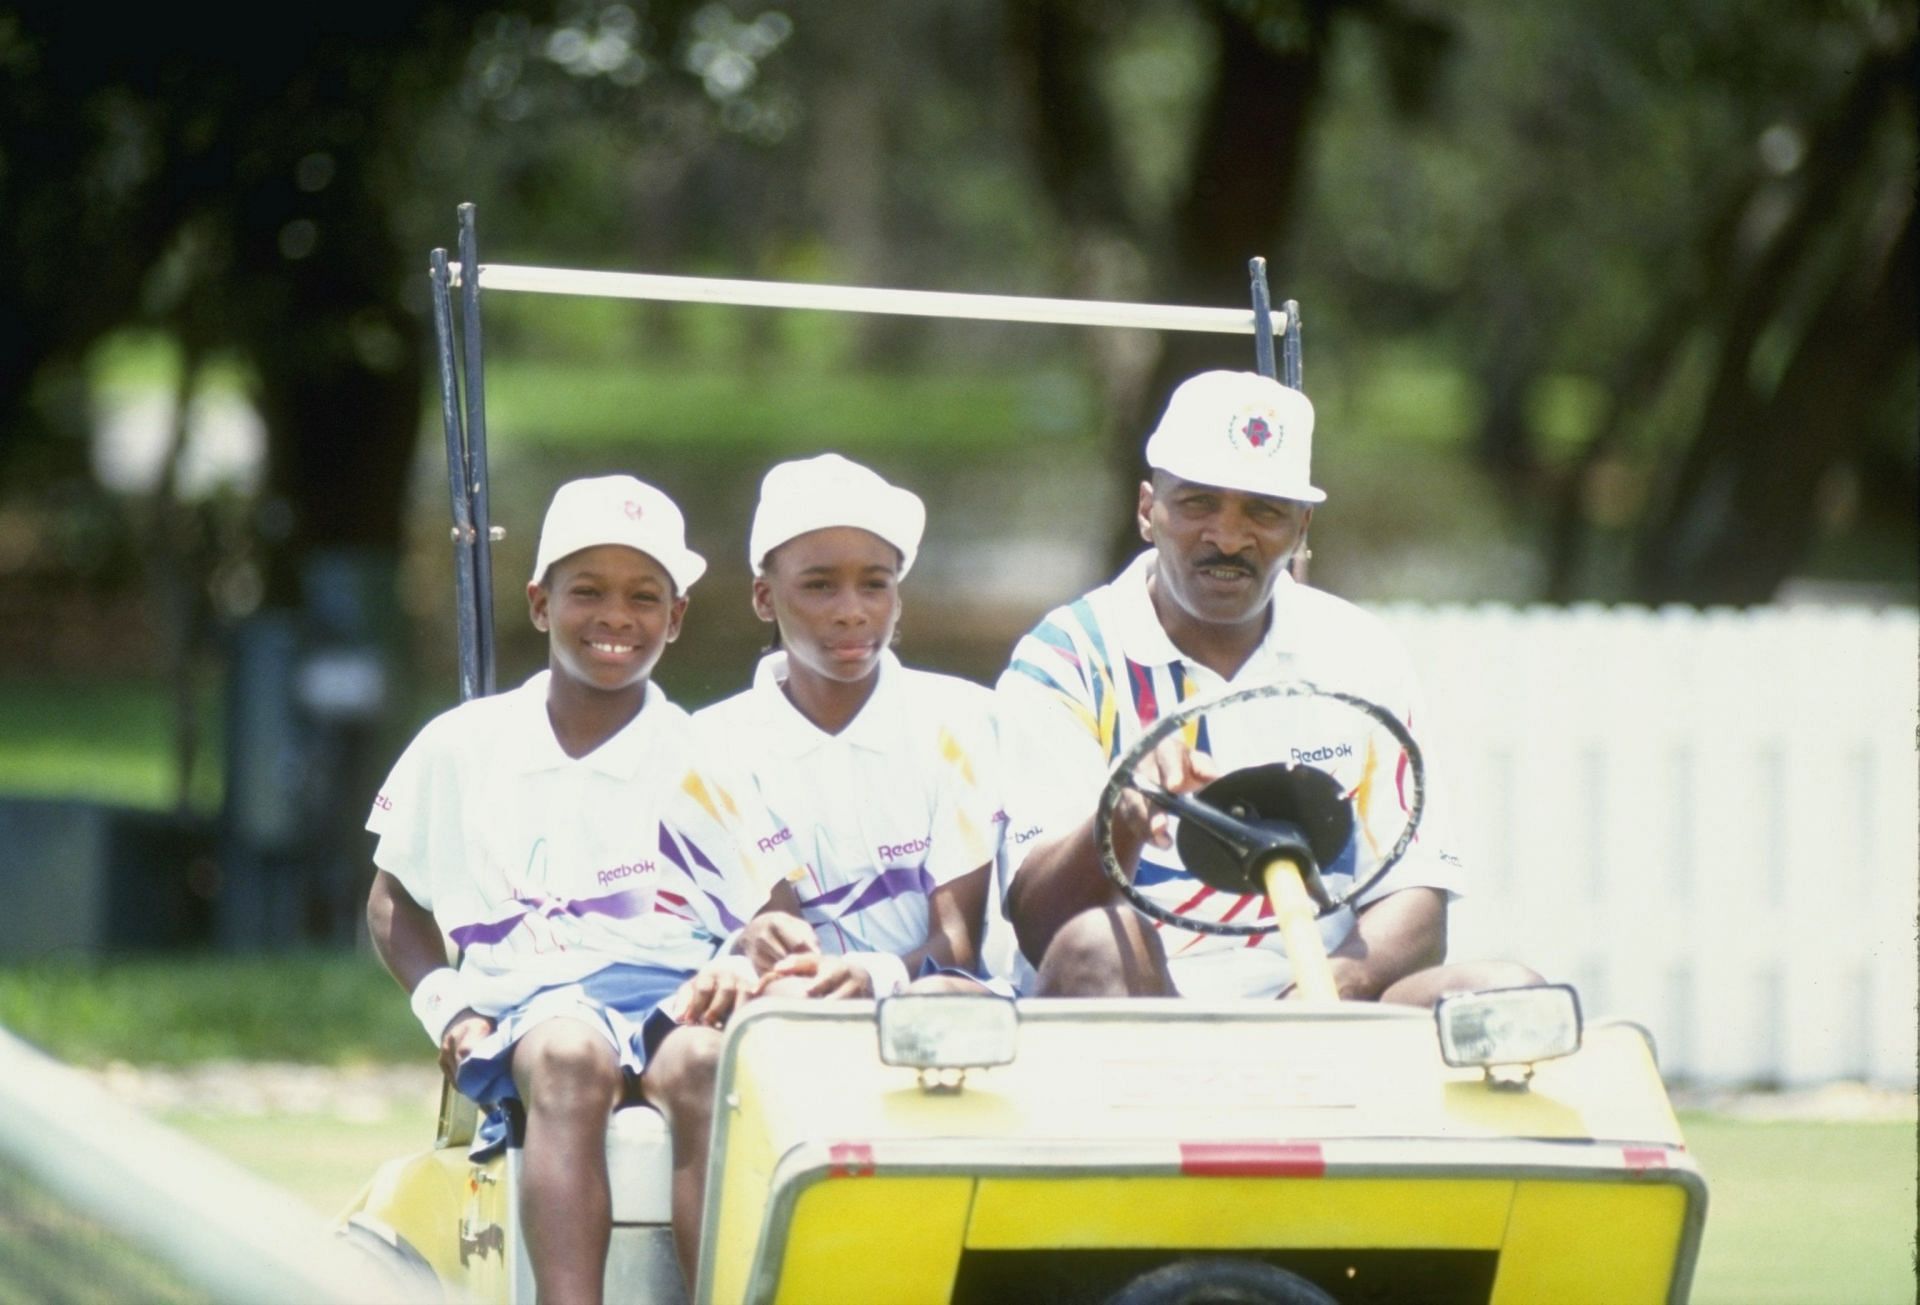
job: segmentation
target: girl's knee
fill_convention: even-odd
[[[683,1106],[690,1101],[710,1100],[717,1075],[723,1036],[718,1030],[706,1026],[688,1025],[676,1029],[663,1040],[648,1063],[642,1078],[642,1090],[647,1099],[663,1107]]]
[[[533,1107],[548,1102],[586,1097],[614,1099],[622,1085],[621,1069],[613,1049],[594,1030],[576,1020],[552,1020],[533,1029],[514,1050],[514,1077]]]

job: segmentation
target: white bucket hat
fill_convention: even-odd
[[[679,594],[684,594],[706,570],[706,560],[686,547],[684,515],[664,492],[627,474],[574,480],[560,486],[547,509],[537,549],[533,580],[540,583],[553,563],[583,549],[608,544],[628,546],[652,557],[667,573]]]
[[[819,529],[846,526],[867,530],[898,549],[901,555],[900,577],[904,578],[912,566],[924,531],[926,515],[923,501],[912,492],[891,484],[869,468],[832,453],[781,463],[766,472],[750,531],[748,564],[758,574],[771,551],[797,536]]]
[[[1314,411],[1305,394],[1257,373],[1217,370],[1197,374],[1177,386],[1160,421],[1146,443],[1145,454],[1148,465],[1186,481],[1308,503],[1324,502],[1325,493],[1309,483]]]

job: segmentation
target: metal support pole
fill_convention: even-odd
[[[478,276],[461,277],[462,322],[461,333],[464,356],[464,393],[466,409],[466,482],[471,503],[480,693],[489,695],[495,691],[495,664],[491,553],[492,533],[490,517],[484,386]],[[474,204],[465,203],[458,206],[460,255],[463,268],[479,268]]]
[[[1281,346],[1279,381],[1291,388],[1302,391],[1301,325],[1297,301],[1288,300],[1283,304],[1284,324]],[[1256,315],[1260,322],[1270,323],[1270,317],[1263,311],[1268,304],[1264,260],[1255,259],[1254,286]],[[1307,583],[1311,551],[1304,535],[1290,561],[1289,570],[1294,582]],[[1260,357],[1263,374],[1274,376],[1273,346],[1270,329],[1263,340],[1257,335],[1257,343],[1263,347]]]
[[[1277,378],[1272,325],[1270,296],[1265,258],[1257,256],[1249,260],[1249,268],[1255,336],[1256,367],[1260,374],[1270,378]],[[1293,325],[1290,317],[1286,328],[1290,333]]]
[[[462,702],[482,694],[475,570],[475,527],[472,519],[465,437],[461,419],[458,366],[455,360],[447,252],[439,247],[430,253],[430,276],[452,519],[460,689]]]
[[[1281,375],[1282,382],[1292,388],[1303,389],[1302,351],[1300,310],[1296,301],[1289,300],[1284,303],[1285,324],[1282,342]]]

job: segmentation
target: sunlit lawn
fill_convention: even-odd
[[[332,1114],[232,1116],[183,1113],[168,1117],[166,1121],[259,1175],[291,1191],[327,1217],[337,1216],[384,1162],[431,1146],[435,1121],[431,1100],[410,1097],[391,1100],[385,1113],[373,1118],[344,1119]]]
[[[1914,1122],[1757,1122],[1693,1115],[1683,1120],[1688,1142],[1708,1176],[1711,1192],[1706,1236],[1693,1299],[1700,1305],[1890,1305],[1915,1301],[1916,1137]]]
[[[96,1066],[118,1061],[171,1066],[212,1060],[293,1061],[316,1064],[407,1063],[425,1059],[428,1049],[399,989],[370,954],[325,952],[251,957],[204,955],[125,959],[98,963],[64,962],[0,967],[0,1025],[67,1063]]]
[[[172,806],[178,774],[173,753],[173,710],[167,688],[156,681],[38,676],[0,679],[0,795],[46,797],[77,797],[154,810]],[[209,702],[201,720],[192,798],[195,808],[209,812],[218,804],[222,747],[217,707]]]

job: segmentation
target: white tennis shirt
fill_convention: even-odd
[[[997,687],[1009,739],[1007,864],[1013,875],[1037,839],[1070,830],[1093,815],[1110,767],[1154,721],[1180,703],[1234,688],[1300,680],[1366,698],[1412,727],[1418,717],[1418,688],[1400,645],[1377,618],[1337,597],[1278,578],[1268,635],[1230,681],[1180,653],[1157,618],[1146,585],[1156,553],[1148,549],[1110,583],[1051,613],[1018,642]],[[1188,745],[1211,755],[1223,772],[1276,761],[1313,765],[1334,777],[1356,808],[1356,836],[1343,855],[1321,871],[1336,897],[1371,874],[1404,827],[1405,802],[1411,799],[1403,752],[1381,726],[1338,702],[1283,699],[1235,706],[1185,726]],[[1275,995],[1292,981],[1279,938],[1221,937],[1159,925],[1173,978],[1182,993],[1201,996]],[[1146,847],[1134,882],[1155,904],[1211,920],[1253,922],[1272,913],[1264,898],[1221,893],[1186,873],[1177,849]],[[1457,895],[1462,881],[1458,860],[1444,848],[1444,804],[1434,800],[1434,761],[1426,738],[1414,733],[1427,762],[1428,792],[1418,838],[1404,858],[1355,903],[1361,906],[1406,887],[1429,886]],[[1354,926],[1353,910],[1346,907],[1321,919],[1320,931],[1329,950],[1344,940]]]
[[[821,730],[793,705],[783,690],[788,656],[777,651],[760,660],[751,688],[695,713],[695,724],[708,751],[724,751],[753,776],[758,799],[793,836],[793,856],[803,867],[796,881],[805,917],[814,927],[823,951],[908,953],[927,941],[929,897],[939,886],[996,859],[1003,817],[996,780],[997,752],[992,691],[962,679],[903,667],[891,651],[882,654],[875,691],[856,716],[836,735]]]
[[[696,969],[764,903],[773,882],[790,870],[784,833],[758,804],[749,785],[727,778],[715,762],[699,759],[690,717],[651,682],[639,715],[584,758],[569,758],[554,735],[547,713],[548,672],[542,671],[514,690],[464,703],[429,722],[404,751],[375,800],[366,827],[378,835],[374,864],[394,877],[463,950],[461,969],[479,1012],[491,1015],[509,1009],[543,986],[579,979],[617,961]]]

